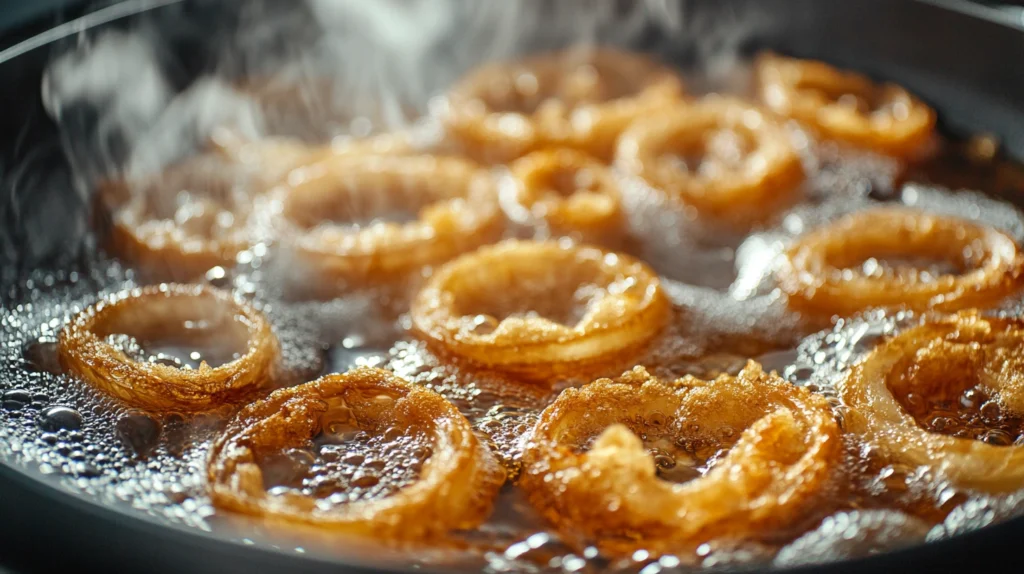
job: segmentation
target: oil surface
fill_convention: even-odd
[[[835,382],[877,342],[918,320],[912,314],[872,312],[825,326],[789,311],[772,273],[779,254],[795,236],[842,215],[890,202],[981,221],[1024,241],[1024,220],[1015,208],[981,194],[910,183],[898,185],[892,160],[815,141],[794,128],[809,176],[802,201],[756,232],[740,235],[697,222],[688,214],[672,210],[634,182],[626,181],[632,252],[658,270],[674,307],[669,326],[636,360],[661,377],[736,373],[749,357],[828,398],[840,423],[845,409],[835,394]],[[7,293],[0,323],[0,461],[54,477],[60,487],[89,495],[100,504],[121,503],[136,512],[256,543],[333,552],[310,541],[266,540],[260,526],[236,520],[213,508],[205,491],[205,463],[210,442],[231,414],[230,410],[191,417],[175,414],[154,416],[119,405],[62,371],[56,356],[55,338],[70,318],[103,295],[138,285],[134,271],[96,252],[80,267],[50,273],[34,272]],[[836,560],[951,535],[1024,513],[1024,493],[995,498],[959,491],[931,479],[925,472],[875,460],[868,445],[850,443],[845,464],[851,483],[836,490],[834,507],[823,507],[816,521],[796,530],[737,545],[708,541],[691,554],[654,559],[642,550],[625,560],[606,560],[594,547],[573,548],[551,532],[512,485],[504,487],[491,518],[478,532],[458,534],[469,547],[458,553],[417,553],[408,559],[423,566],[445,568],[454,563],[492,571],[570,572],[639,571],[648,574],[694,568],[772,562],[783,565]],[[466,415],[515,478],[532,425],[561,388],[589,382],[568,377],[547,388],[498,373],[477,371],[437,356],[411,335],[400,297],[397,305],[378,305],[395,295],[363,290],[329,302],[297,302],[281,296],[287,265],[270,245],[259,244],[238,255],[236,268],[211,270],[206,280],[246,297],[267,314],[281,343],[287,385],[361,365],[383,366],[446,397]],[[430,456],[428,440],[404,431],[371,436],[354,428],[328,428],[310,450],[295,449],[261,461],[270,493],[301,492],[328,506],[386,496],[416,480],[421,463]],[[682,444],[665,435],[646,437],[663,479],[681,483],[699,477],[726,450],[717,445]],[[970,436],[981,439],[995,431],[1002,442],[1018,440],[1021,428],[985,427],[985,397],[973,396],[924,406],[931,430],[944,432],[933,419],[937,408],[970,429]],[[118,342],[138,358],[194,368],[205,354],[180,343],[163,347],[123,337]],[[878,259],[861,265],[864,275],[949,272],[935,263]],[[541,313],[561,322],[572,322],[572,293],[552,307],[524,304],[492,314]],[[716,142],[725,156],[736,153],[735,142]],[[1019,314],[1020,301],[1007,301],[1004,311]],[[210,360],[230,360],[231,354],[210,352]]]

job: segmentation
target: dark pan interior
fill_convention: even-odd
[[[685,10],[691,22],[701,23],[693,33],[743,23],[743,50],[769,48],[796,56],[817,58],[900,82],[939,109],[944,130],[953,133],[986,132],[999,136],[1012,156],[1024,158],[1024,71],[1017,62],[1024,51],[1024,30],[1011,26],[1000,13],[939,0],[664,0],[671,9]],[[172,572],[332,571],[359,572],[368,570],[311,557],[236,544],[199,532],[169,527],[120,508],[106,507],[63,491],[41,475],[0,463],[0,561],[30,572],[55,569]],[[41,73],[53,52],[53,45],[44,45],[7,59],[0,53],[0,216],[0,302],[21,297],[16,280],[31,268],[71,265],[83,247],[87,202],[77,193],[53,125],[43,109],[40,97]],[[953,539],[872,558],[830,565],[814,571],[845,572],[898,571],[910,565],[924,572],[974,569],[999,570],[1011,560],[1014,544],[1024,536],[1024,520],[1019,519]],[[196,32],[180,39],[183,76],[201,69],[201,51],[210,36]],[[199,2],[184,13],[217,29],[231,18],[227,10]],[[668,55],[685,66],[700,59],[701,54],[680,42],[678,52]],[[53,209],[41,209],[54,204],[64,206],[55,219]]]

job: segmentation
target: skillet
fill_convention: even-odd
[[[990,133],[998,136],[1011,156],[1024,159],[1024,69],[1017,64],[1024,49],[1024,35],[1017,12],[942,0],[664,0],[665,10],[683,11],[691,22],[700,22],[701,32],[741,29],[727,39],[744,52],[768,48],[799,57],[815,58],[898,82],[924,98],[940,112],[942,129],[949,134]],[[56,569],[173,572],[252,572],[257,571],[374,572],[373,566],[339,561],[336,557],[303,555],[242,543],[163,522],[119,506],[106,506],[60,487],[52,478],[0,458],[0,562],[25,571],[52,571]],[[15,46],[0,54],[0,110],[0,295],[5,306],[26,296],[26,286],[18,280],[33,269],[69,267],[88,246],[87,201],[78,193],[65,156],[57,142],[57,129],[43,108],[39,87],[45,66],[67,43],[56,37]],[[938,571],[981,569],[998,572],[1012,563],[1014,544],[1024,537],[1024,519],[1017,519],[944,541],[873,557],[817,567],[821,572]],[[232,10],[206,2],[186,2],[182,7],[150,2],[153,7],[140,17],[127,9],[109,22],[82,21],[80,33],[88,35],[105,26],[131,26],[137,18],[189,18],[197,27],[173,44],[183,83],[202,70],[202,50],[212,49],[201,31],[231,24]],[[684,67],[698,65],[704,53],[682,40],[665,57]]]

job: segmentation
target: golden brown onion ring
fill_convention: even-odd
[[[765,219],[781,206],[794,200],[804,178],[801,161],[782,125],[759,109],[738,100],[709,96],[693,104],[676,106],[656,115],[636,121],[620,138],[615,163],[625,173],[638,177],[652,188],[693,207],[703,216],[745,224]]]
[[[904,89],[894,84],[876,84],[863,75],[839,70],[822,62],[787,58],[765,53],[757,59],[756,72],[763,101],[777,113],[797,120],[822,133],[827,138],[845,141],[857,146],[900,157],[910,157],[918,154],[933,140],[936,117],[933,110]]]
[[[967,220],[904,208],[879,208],[851,214],[801,237],[787,250],[785,259],[778,272],[779,282],[794,306],[823,314],[849,315],[871,307],[903,307],[914,310],[935,309],[949,311],[995,304],[1021,287],[1024,276],[1024,257],[1011,237],[993,228]],[[915,271],[896,273],[880,271],[870,275],[852,269],[873,258],[881,259],[892,256],[915,257],[944,260],[963,270],[961,274],[943,274],[935,276]]]
[[[390,372],[379,369],[359,368],[344,374],[333,374],[300,386],[280,390],[242,410],[213,445],[207,468],[209,492],[215,506],[272,520],[393,541],[407,541],[439,536],[453,530],[474,528],[489,516],[494,498],[504,481],[504,472],[485,445],[478,440],[466,418],[454,406],[435,392],[410,384]],[[387,497],[347,503],[327,510],[320,508],[314,498],[291,493],[275,496],[266,493],[259,458],[289,449],[310,447],[312,439],[322,430],[324,416],[331,409],[345,408],[358,429],[377,434],[394,427],[429,435],[432,453],[423,465],[419,480]]]
[[[566,389],[543,413],[524,454],[522,485],[532,505],[562,532],[582,534],[580,543],[596,543],[602,550],[615,555],[628,555],[641,548],[655,554],[685,551],[716,538],[746,539],[773,535],[800,522],[827,491],[842,452],[839,429],[824,398],[764,372],[758,364],[750,361],[739,374],[705,382],[689,376],[673,383],[661,381],[639,367],[615,380],[601,379],[583,387]],[[685,483],[671,483],[656,477],[656,462],[638,435],[653,441],[663,439],[717,446],[729,450],[702,476]]]
[[[416,296],[412,305],[413,326],[426,340],[482,366],[542,376],[598,363],[608,363],[638,350],[664,327],[671,308],[654,271],[631,257],[565,242],[507,241],[458,258],[438,270]]]
[[[280,235],[293,246],[301,265],[311,270],[326,291],[335,294],[347,287],[392,281],[440,264],[462,253],[498,239],[503,229],[494,182],[489,173],[475,164],[454,157],[370,155],[358,155],[349,157],[337,157],[305,167],[293,173],[291,187],[287,188],[281,204]],[[395,213],[412,217],[407,223],[387,221]]]
[[[257,392],[274,378],[279,352],[277,340],[263,314],[229,293],[208,287],[193,285],[164,284],[125,291],[100,301],[81,312],[62,330],[58,343],[60,361],[64,367],[97,389],[128,404],[148,411],[199,412],[237,403]],[[213,368],[204,361],[195,369],[138,360],[110,342],[108,337],[125,334],[135,338],[144,348],[147,342],[179,342],[184,346],[212,345],[237,351],[237,358]]]
[[[618,184],[607,165],[581,152],[566,148],[534,152],[514,162],[510,167],[513,184],[508,195],[503,193],[503,200],[507,205],[506,211],[516,220],[543,228],[552,236],[569,236],[581,241],[608,246],[618,245],[624,230],[624,221]]]
[[[261,181],[233,165],[208,157],[199,157],[173,166],[158,174],[139,179],[111,181],[101,185],[97,193],[101,209],[110,214],[110,229],[106,244],[115,255],[132,263],[149,279],[189,281],[202,277],[210,268],[217,266],[233,266],[237,253],[247,248],[254,241],[250,225],[253,199],[265,190]]]
[[[897,399],[894,392],[904,396],[913,393],[925,399],[938,394],[959,396],[965,389],[976,386],[992,397],[1002,411],[1018,418],[1024,417],[1024,379],[1020,376],[1024,365],[1024,325],[1020,320],[983,317],[975,312],[964,312],[954,316],[930,320],[906,331],[877,347],[861,362],[854,367],[839,387],[840,395],[848,410],[845,427],[879,449],[885,459],[919,467],[927,467],[958,487],[990,493],[1016,491],[1024,486],[1024,447],[995,445],[971,438],[961,438],[926,430]]]
[[[618,135],[636,118],[651,114],[682,99],[685,92],[681,79],[675,72],[644,56],[611,50],[586,48],[538,55],[517,61],[488,64],[476,69],[457,83],[448,95],[444,121],[448,132],[461,142],[466,152],[483,161],[498,163],[510,160],[542,147],[571,147],[585,151],[602,160],[610,160]]]

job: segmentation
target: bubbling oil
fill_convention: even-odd
[[[423,465],[432,453],[429,439],[411,429],[389,428],[377,435],[343,423],[331,423],[313,441],[309,448],[297,448],[264,456],[259,462],[264,478],[264,486],[272,496],[296,494],[317,499],[317,506],[324,510],[349,503],[386,497],[414,483],[418,478]]]
[[[1024,445],[1024,419],[1003,411],[998,401],[969,381],[966,386],[962,384],[943,385],[935,392],[894,394],[906,411],[911,414],[920,426],[930,432],[977,440],[998,446]]]
[[[281,344],[284,386],[360,365],[381,366],[442,395],[459,408],[509,471],[510,483],[500,493],[494,514],[478,533],[458,533],[466,548],[455,562],[492,572],[667,572],[685,568],[774,563],[779,565],[836,560],[951,535],[1024,513],[1022,494],[988,498],[953,490],[921,469],[899,467],[877,459],[870,444],[849,443],[845,469],[853,483],[830,494],[818,522],[772,539],[732,545],[709,540],[690,555],[653,557],[641,549],[626,560],[608,561],[594,547],[570,545],[547,527],[514,486],[526,441],[543,408],[564,388],[589,382],[567,374],[545,386],[496,372],[483,371],[438,354],[410,335],[408,318],[379,310],[379,301],[394,295],[368,290],[325,302],[288,301],[275,287],[283,268],[274,267],[272,248],[260,243],[237,256],[237,268],[212,268],[206,281],[244,296],[267,315]],[[1018,211],[985,195],[896,182],[896,164],[887,158],[816,141],[795,127],[793,134],[808,173],[802,201],[760,229],[742,234],[708,227],[689,214],[668,209],[647,191],[625,187],[631,251],[658,270],[674,307],[669,325],[636,359],[660,377],[733,375],[752,356],[794,383],[825,395],[842,425],[845,410],[834,389],[838,380],[878,342],[919,320],[910,313],[868,312],[825,328],[789,311],[773,280],[774,263],[786,245],[803,232],[851,212],[890,202],[965,217],[1005,230],[1019,242],[1024,240],[1024,221]],[[133,270],[94,252],[79,267],[51,272],[34,271],[5,291],[0,328],[0,462],[42,475],[59,488],[82,493],[96,500],[231,538],[257,539],[257,528],[246,523],[226,525],[205,493],[205,464],[210,443],[232,414],[231,409],[188,417],[172,413],[158,416],[126,408],[65,373],[56,357],[55,339],[69,319],[102,296],[139,285]],[[431,453],[429,440],[409,429],[386,429],[376,434],[329,421],[308,447],[263,456],[265,486],[272,495],[294,492],[317,498],[325,507],[384,497],[414,482]],[[685,429],[657,432],[637,427],[662,479],[680,484],[705,474],[737,438],[735,429],[719,429],[716,441],[694,441]],[[997,444],[1019,441],[1021,424],[992,411],[988,397],[966,388],[961,395],[922,402],[922,417],[942,410],[968,437],[993,442],[987,433],[1002,431]],[[111,341],[137,360],[166,361],[180,368],[231,360],[237,352],[180,341],[138,341],[128,333],[113,333]],[[506,308],[477,310],[495,317],[535,313],[572,325],[587,301],[587,292],[548,293],[539,301],[511,301]],[[956,270],[917,261],[879,259],[857,263],[861,273],[916,273],[920,278]],[[707,144],[717,155],[733,158],[740,145],[724,136]],[[1001,310],[1020,315],[1024,304],[1012,299]],[[410,556],[412,564],[426,564],[426,558]],[[929,431],[943,432],[931,417]],[[907,398],[904,409],[918,408]]]

